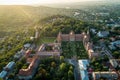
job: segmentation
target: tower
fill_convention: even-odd
[[[70,41],[75,41],[75,35],[73,31],[71,31],[69,35]]]
[[[60,31],[57,37],[57,42],[60,43],[61,43],[62,39],[62,33]]]

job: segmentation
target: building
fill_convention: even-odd
[[[15,64],[16,63],[12,61],[8,63],[4,68],[4,70],[9,71],[10,71],[14,68]]]
[[[94,80],[98,80],[102,77],[103,78],[107,78],[107,80],[118,80],[118,74],[115,72],[94,72],[92,73],[93,79]]]
[[[0,78],[4,80],[5,80],[5,79],[7,75],[7,71],[2,71],[0,74]]]
[[[24,55],[25,52],[22,48],[20,52],[19,50],[14,56],[14,58],[19,59]]]
[[[60,44],[61,41],[82,41],[83,39],[84,33],[80,34],[76,34],[72,31],[68,34],[62,34],[60,31],[57,37],[57,40]]]
[[[111,45],[120,46],[120,40],[118,40],[110,43]]]
[[[25,57],[29,57],[32,51],[33,50],[29,50],[29,48],[25,53]]]
[[[42,59],[50,57],[59,58],[60,57],[61,49],[60,48],[61,44],[59,43],[49,43],[47,44],[42,44],[39,49],[37,53],[38,57],[39,55],[41,60]]]
[[[26,43],[25,45],[24,43],[24,48],[30,48],[31,44],[30,43]]]
[[[87,69],[87,67],[89,64],[88,60],[78,60],[78,63],[80,72],[81,80],[89,80]]]
[[[107,37],[109,35],[109,31],[100,31],[97,33],[98,37],[104,38],[102,37]]]
[[[18,74],[18,78],[21,80],[28,80],[32,79],[34,75],[36,72],[37,66],[38,68],[39,61],[37,56],[35,56],[30,64],[27,69],[20,69]]]
[[[112,65],[115,69],[118,65],[118,62],[114,59],[110,59],[111,66]]]
[[[62,34],[60,31],[57,37],[57,42],[60,43],[63,41],[82,41],[85,48],[88,53],[88,55],[90,59],[94,57],[98,57],[99,55],[99,53],[98,53],[93,50],[93,45],[91,41],[90,43],[90,38],[89,31],[86,32],[88,33],[83,32],[82,34],[76,34],[72,31],[68,34]]]

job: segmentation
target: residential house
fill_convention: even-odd
[[[111,66],[112,65],[115,69],[118,65],[118,62],[114,59],[110,59]]]
[[[21,58],[24,54],[25,52],[22,48],[20,52],[19,50],[14,56],[14,58],[20,59],[18,58]]]
[[[101,77],[106,78],[108,79],[106,80],[118,80],[118,74],[115,72],[93,72],[93,74],[92,72],[93,80],[99,80]]]
[[[97,33],[98,37],[102,38],[106,37],[110,34],[109,31],[100,31]]]
[[[24,48],[30,48],[31,44],[30,43],[26,43],[25,45],[24,43]]]

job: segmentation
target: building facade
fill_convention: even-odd
[[[90,39],[89,31],[87,31],[87,33],[84,32],[80,34],[76,34],[72,31],[68,34],[62,34],[60,31],[57,37],[57,42],[60,43],[63,41],[82,41],[85,48],[88,53],[88,55],[90,59],[94,57],[98,57],[99,55],[99,53],[95,52],[93,48],[94,45],[93,44],[90,40]]]

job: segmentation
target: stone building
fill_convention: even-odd
[[[37,54],[40,58],[41,59],[47,58],[50,57],[59,58],[60,57],[61,49],[60,48],[61,44],[59,43],[50,43],[48,44],[42,44],[39,49],[38,48]]]
[[[31,63],[30,64],[27,69],[20,69],[18,74],[18,78],[21,80],[28,80],[32,79],[34,75],[36,72],[37,67],[39,63],[39,60],[37,56],[33,57],[33,59]]]
[[[90,40],[89,30],[88,32],[87,30],[87,33],[84,32],[80,34],[76,34],[72,31],[68,34],[62,34],[60,31],[57,37],[57,42],[60,43],[63,41],[82,41],[85,48],[88,53],[90,59],[94,57],[98,57],[99,55],[99,53],[96,53],[93,49],[93,44]]]

